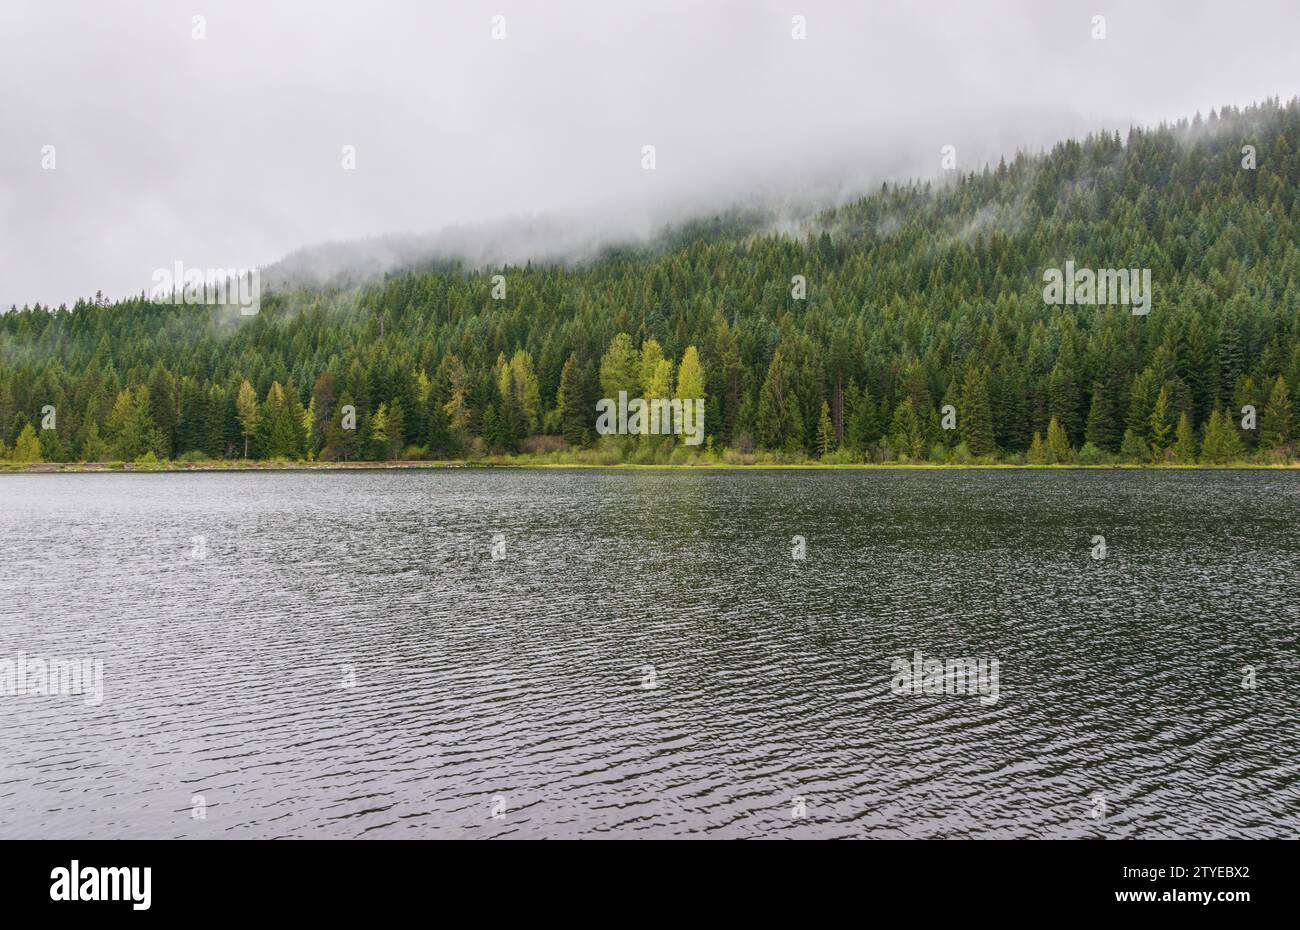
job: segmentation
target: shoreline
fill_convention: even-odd
[[[293,462],[259,462],[247,461],[143,464],[126,462],[90,463],[36,463],[20,464],[0,462],[0,475],[49,474],[127,474],[216,472],[398,471],[403,470],[428,471],[463,469],[546,470],[603,470],[740,471],[782,470],[858,471],[1068,470],[1283,471],[1300,469],[1300,462],[1280,464],[1238,462],[1225,464],[1127,463],[1082,464],[940,463],[725,463],[665,464],[536,462],[500,460],[420,460],[413,461]]]

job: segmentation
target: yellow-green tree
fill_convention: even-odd
[[[17,438],[11,458],[13,462],[26,464],[42,462],[40,442],[32,425],[27,423]]]
[[[1202,456],[1204,461],[1214,464],[1225,464],[1241,456],[1244,452],[1244,447],[1240,439],[1231,410],[1226,409],[1221,412],[1216,409],[1211,414],[1206,426],[1202,444]]]
[[[244,439],[244,457],[247,458],[249,453],[249,440],[257,431],[259,423],[259,406],[256,392],[249,381],[245,379],[240,385],[236,398],[236,406],[240,427],[241,434]]]
[[[705,394],[705,373],[695,346],[691,345],[686,348],[678,370],[675,397],[683,399],[704,398]]]
[[[127,388],[118,393],[106,425],[114,454],[119,460],[132,461],[144,455],[162,452],[163,439],[151,416],[149,390],[142,383],[133,389]]]
[[[1056,417],[1052,417],[1049,422],[1047,440],[1047,464],[1054,464],[1068,463],[1071,458],[1071,448],[1067,434],[1058,421]]]
[[[667,393],[657,395],[652,393],[650,386],[658,370],[659,363],[664,360],[664,355],[659,342],[652,337],[645,340],[642,345],[640,355],[640,382],[643,388],[643,397],[647,399],[655,396],[662,397],[669,397]]]
[[[1046,464],[1047,458],[1046,449],[1040,432],[1035,431],[1032,440],[1028,453],[1027,458],[1028,463],[1034,465],[1041,465]]]
[[[463,364],[455,354],[450,354],[443,363],[449,399],[442,406],[447,419],[449,438],[456,451],[463,450],[469,441],[469,431],[471,411],[467,401],[469,392],[468,374]]]
[[[509,391],[513,391],[513,401],[522,416],[521,426],[526,434],[534,434],[541,429],[541,411],[540,388],[531,354],[521,349],[515,352],[507,364],[503,354],[499,356],[495,374],[499,394],[504,399]]]
[[[664,399],[670,398],[673,394],[674,366],[671,360],[661,357],[645,385],[645,392],[644,396],[647,403],[646,414],[643,418],[642,425],[642,433],[647,434],[651,432],[651,418],[649,414],[648,402],[653,398]]]
[[[620,392],[625,392],[628,398],[641,396],[640,371],[640,359],[639,354],[632,344],[631,337],[626,333],[618,333],[611,342],[609,347],[601,360],[599,377],[603,396],[617,402]]]

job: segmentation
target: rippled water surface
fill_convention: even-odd
[[[449,471],[0,476],[0,657],[87,656],[104,661],[103,703],[72,695],[0,695],[0,837],[559,837],[703,835],[745,837],[1293,837],[1300,822],[1300,658],[1300,476],[1258,472]],[[892,694],[892,660],[924,656],[997,658],[999,696]],[[1106,559],[1092,559],[1094,535],[1105,535]],[[792,559],[793,536],[806,538],[806,559]]]

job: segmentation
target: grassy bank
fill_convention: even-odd
[[[552,457],[514,455],[491,456],[470,460],[355,461],[350,462],[225,460],[197,462],[163,461],[152,462],[24,463],[0,462],[0,474],[237,472],[292,471],[427,470],[477,468],[530,469],[673,470],[680,471],[813,470],[895,471],[900,470],[1007,470],[1030,471],[1075,469],[1084,470],[1292,470],[1300,468],[1299,462],[1269,463],[1239,461],[1219,464],[1147,463],[1086,463],[1026,464],[985,462],[963,463],[900,462],[870,463],[803,461],[775,461],[731,462],[720,460],[700,460],[683,464],[647,464],[623,462],[557,461]]]

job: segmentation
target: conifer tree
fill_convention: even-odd
[[[31,423],[27,423],[16,440],[15,446],[10,458],[15,463],[29,464],[42,462],[41,445],[36,433]]]
[[[1214,464],[1226,464],[1239,457],[1245,450],[1240,440],[1231,409],[1226,409],[1221,412],[1216,409],[1211,414],[1206,426],[1202,446],[1202,456],[1205,461]]]
[[[783,349],[778,347],[774,354],[761,390],[756,425],[759,443],[766,448],[796,450],[803,446],[803,422],[794,391],[792,366],[787,362]]]
[[[701,398],[705,396],[705,376],[698,352],[693,344],[686,348],[678,370],[676,391],[674,397],[682,399],[690,399]]]
[[[516,452],[525,433],[526,418],[521,406],[519,393],[514,371],[508,368],[506,384],[497,409],[497,418],[496,431],[498,444],[509,452]]]
[[[39,433],[40,454],[43,461],[50,462],[63,462],[68,461],[70,457],[59,436],[57,430],[51,429],[41,429]]]
[[[594,408],[591,412],[585,407],[582,379],[576,354],[571,353],[562,369],[556,400],[561,432],[565,441],[574,446],[584,445],[587,440],[595,418]]]
[[[640,371],[640,357],[632,342],[631,338],[626,332],[620,332],[615,336],[601,360],[600,369],[600,386],[603,397],[617,402],[622,391],[629,398],[641,396]]]
[[[203,451],[215,458],[225,458],[234,453],[234,434],[231,429],[233,405],[229,393],[218,384],[209,386],[203,425],[204,444]]]
[[[394,398],[388,406],[387,438],[385,450],[385,460],[393,460],[399,458],[404,447],[405,440],[406,418],[405,409],[400,399]]]
[[[540,389],[531,354],[521,349],[515,352],[508,364],[504,363],[504,354],[500,358],[501,362],[497,376],[498,392],[504,398],[509,383],[513,383],[514,398],[513,403],[519,414],[518,430],[520,437],[537,432],[541,425]]]
[[[308,407],[302,412],[301,427],[306,457],[310,460],[314,455],[317,437],[316,432],[316,414],[315,409],[316,399],[313,395],[309,400]]]
[[[1152,459],[1159,460],[1163,457],[1171,431],[1171,425],[1169,421],[1169,407],[1166,389],[1162,387],[1159,393],[1154,407],[1148,421]]]
[[[1125,430],[1124,436],[1121,444],[1120,453],[1123,458],[1130,462],[1144,462],[1150,457],[1150,449],[1148,445],[1134,429],[1130,428]]]
[[[1033,436],[1027,456],[1027,462],[1032,465],[1041,465],[1046,464],[1047,458],[1047,452],[1040,432],[1036,431]]]
[[[1174,452],[1177,461],[1184,464],[1194,464],[1196,460],[1196,444],[1195,437],[1188,414],[1184,411],[1179,417],[1176,433]]]
[[[102,440],[99,434],[98,424],[92,418],[84,431],[80,449],[79,460],[85,462],[97,462],[104,461],[108,456],[109,452],[107,444]]]
[[[1267,403],[1260,419],[1260,447],[1267,450],[1275,450],[1285,445],[1291,438],[1293,422],[1292,404],[1288,388],[1284,377],[1280,374],[1275,381]]]
[[[1049,379],[1050,414],[1058,423],[1058,427],[1065,432],[1067,446],[1080,431],[1078,422],[1079,414],[1079,387],[1077,383],[1073,357],[1069,355],[1064,355],[1058,359]],[[1049,449],[1051,443],[1049,434]]]
[[[451,439],[447,414],[440,396],[435,391],[430,390],[426,404],[426,432],[425,439],[427,455],[431,458],[443,457],[451,453]]]
[[[826,456],[835,446],[833,425],[831,421],[828,401],[822,401],[816,435],[816,450],[819,456]]]
[[[850,449],[857,453],[862,453],[879,440],[880,434],[878,412],[868,385],[863,385],[856,401],[849,424],[847,441]]]
[[[480,427],[480,437],[489,452],[495,451],[500,445],[497,410],[494,404],[489,404],[483,411]]]
[[[387,404],[381,402],[378,408],[370,419],[369,424],[369,451],[368,458],[374,461],[388,460],[388,411]]]
[[[442,375],[446,382],[448,398],[443,406],[448,423],[448,430],[453,451],[458,452],[464,449],[469,443],[469,435],[471,412],[468,402],[469,388],[468,374],[460,360],[454,353],[445,358],[442,368]]]
[[[115,457],[124,461],[131,461],[151,453],[157,456],[162,452],[163,440],[160,432],[154,424],[150,412],[148,388],[142,384],[133,389],[127,388],[119,392],[108,420],[108,427]]]
[[[1047,458],[1048,464],[1059,464],[1068,463],[1072,457],[1072,450],[1067,434],[1055,417],[1052,417],[1049,423],[1047,439]]]
[[[901,456],[906,455],[914,459],[922,458],[925,447],[925,439],[920,420],[916,413],[914,403],[910,397],[906,397],[896,406],[890,430],[890,441],[896,453]]]
[[[259,411],[257,395],[250,382],[245,379],[240,385],[236,399],[236,407],[238,412],[241,434],[244,440],[244,459],[249,457],[249,443],[252,436],[256,434],[259,422]]]
[[[295,416],[285,390],[278,382],[274,382],[269,390],[256,422],[259,453],[262,457],[298,459],[302,456],[302,430],[301,415]]]
[[[1130,389],[1130,397],[1126,429],[1132,432],[1134,441],[1141,442],[1145,449],[1150,433],[1150,417],[1155,404],[1158,391],[1156,384],[1156,372],[1149,367],[1136,376]]]
[[[326,436],[326,446],[322,453],[323,457],[331,461],[349,461],[363,456],[363,449],[357,428],[346,428],[343,418],[343,412],[349,408],[355,408],[356,404],[350,393],[344,391],[340,396],[335,415],[327,424],[325,432]]]
[[[987,382],[987,371],[970,366],[967,370],[962,388],[959,427],[962,438],[973,455],[980,456],[993,455],[996,450]]]
[[[1112,418],[1112,411],[1106,397],[1105,389],[1101,382],[1093,382],[1092,399],[1085,435],[1086,440],[1100,449],[1113,452],[1117,448],[1120,438],[1117,431],[1117,425]]]

